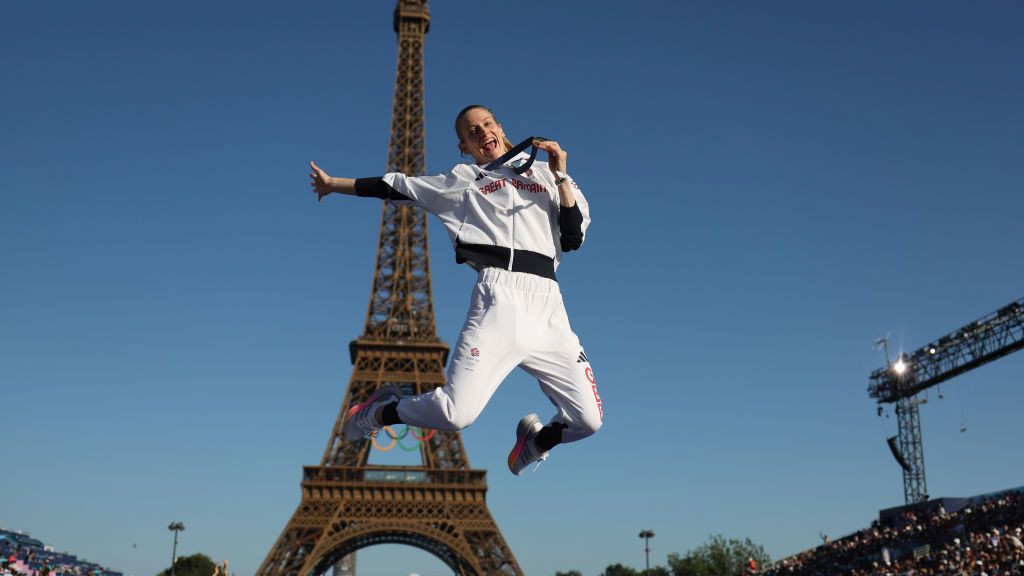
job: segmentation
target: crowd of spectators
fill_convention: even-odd
[[[974,499],[965,507],[955,512],[947,512],[943,506],[931,507],[930,511],[909,509],[887,524],[877,521],[869,528],[834,541],[824,538],[821,546],[777,562],[762,573],[769,576],[1024,576],[1024,492],[1016,490],[992,496]]]
[[[15,532],[0,530],[0,576],[122,576],[121,574],[88,561],[82,560],[71,554],[54,552],[40,541]]]

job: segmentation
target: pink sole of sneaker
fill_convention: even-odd
[[[352,415],[375,402],[377,399],[382,389],[378,389],[365,401],[350,408],[346,415],[346,419],[351,418]]]
[[[391,387],[383,387],[376,390],[367,400],[352,407],[347,411],[343,425],[343,432],[347,440],[353,441],[357,440],[348,436],[348,425],[353,416],[362,410],[371,406],[381,398],[384,392],[388,391]],[[400,393],[398,395],[400,399]]]
[[[524,434],[523,436],[518,438],[516,443],[508,457],[508,464],[509,470],[515,474],[514,469],[515,463],[524,447],[527,436]]]

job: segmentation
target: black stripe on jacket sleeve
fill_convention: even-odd
[[[560,206],[558,219],[560,235],[560,242],[562,251],[565,252],[578,249],[582,244],[584,237],[582,229],[583,218],[582,213],[577,202],[571,207]]]
[[[355,187],[356,195],[360,197],[376,197],[381,199],[400,200],[411,200],[408,197],[400,193],[388,184],[381,177],[355,178]]]

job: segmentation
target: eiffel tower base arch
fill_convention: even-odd
[[[299,576],[319,576],[348,554],[369,546],[384,544],[400,544],[415,547],[434,555],[460,576],[513,575],[521,573],[486,505],[485,470],[440,470],[420,467],[373,466],[351,467],[304,467],[303,499],[285,530],[257,574],[261,576],[284,574]],[[373,484],[364,481],[367,477],[387,479]]]

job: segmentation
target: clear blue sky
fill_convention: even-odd
[[[583,250],[569,255],[558,272],[572,322],[595,366],[607,417],[599,436],[559,448],[536,473],[512,478],[503,465],[518,417],[549,405],[525,373],[510,377],[478,421],[463,434],[472,465],[489,470],[489,507],[526,573],[539,576],[576,568],[591,576],[613,562],[642,566],[641,529],[654,529],[652,563],[700,545],[712,534],[752,539],[778,558],[868,525],[879,509],[903,503],[902,478],[884,443],[896,420],[878,417],[866,391],[869,373],[883,362],[871,342],[890,332],[894,348],[913,349],[1024,295],[1024,107],[1024,4],[1011,2],[482,2],[434,0],[425,57],[428,171],[442,171],[460,161],[451,124],[460,107],[478,101],[492,106],[513,141],[534,133],[558,139],[592,208],[593,224]],[[308,189],[306,163],[313,159],[337,175],[368,176],[385,169],[396,56],[391,2],[73,2],[0,0],[0,378],[5,466],[0,478],[0,526],[27,530],[52,545],[137,576],[150,576],[170,564],[172,520],[186,523],[178,551],[228,559],[239,576],[253,573],[297,507],[301,466],[319,463],[351,373],[346,344],[363,330],[381,211],[375,200],[334,197],[319,206]],[[950,382],[922,410],[929,491],[936,496],[972,495],[1024,484],[1019,432],[1024,354],[1016,354]],[[451,344],[458,334],[474,275],[455,263],[441,227],[431,224],[431,251],[438,332]],[[360,574],[444,574],[443,564],[421,551],[396,546],[367,549],[360,559]]]

